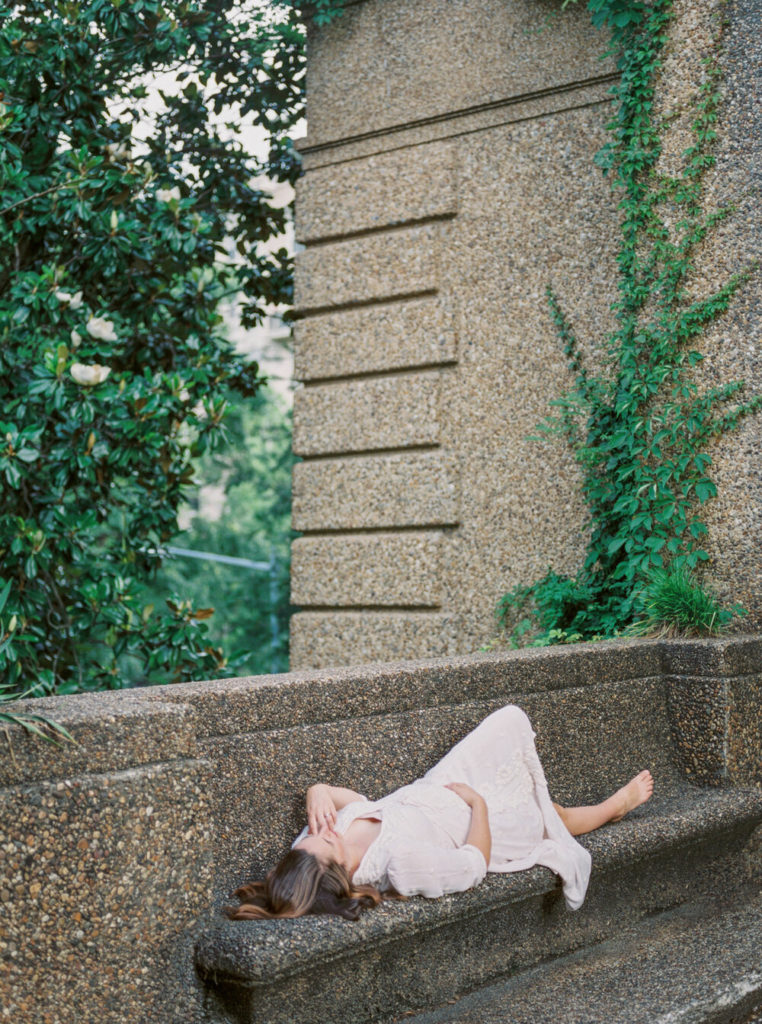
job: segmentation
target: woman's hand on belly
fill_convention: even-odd
[[[457,794],[469,807],[473,808],[474,804],[480,801],[484,802],[482,797],[472,787],[465,783],[454,783],[447,783],[445,787]]]
[[[484,798],[471,787],[464,783],[449,783],[446,787],[454,792],[466,802],[471,809],[471,825],[465,843],[479,848],[488,866],[490,861],[491,851],[491,836],[487,806]]]

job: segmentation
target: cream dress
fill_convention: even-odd
[[[487,872],[515,872],[542,864],[560,875],[568,908],[579,909],[584,899],[591,871],[591,855],[569,833],[551,802],[546,780],[534,743],[535,734],[525,712],[511,704],[489,715],[421,778],[376,801],[360,800],[350,803],[337,813],[335,829],[341,835],[356,818],[380,818],[381,828],[352,877],[356,884],[371,884],[382,890],[391,886],[403,895],[439,896],[468,889],[482,881]],[[485,798],[492,841],[490,865],[477,848],[465,842],[470,827],[471,811],[466,803],[445,785],[450,782],[465,782]],[[298,842],[309,833],[306,827],[293,843]]]

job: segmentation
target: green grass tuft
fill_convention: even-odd
[[[654,572],[649,583],[641,593],[643,616],[626,631],[629,635],[652,636],[699,636],[716,635],[727,630],[734,618],[748,612],[738,604],[728,608],[724,607],[711,589],[698,583],[687,568],[681,567]]]

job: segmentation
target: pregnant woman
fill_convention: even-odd
[[[489,715],[421,778],[374,802],[351,790],[320,784],[312,786],[307,793],[308,824],[292,845],[291,850],[262,881],[249,883],[235,891],[241,905],[225,910],[232,919],[263,919],[329,912],[354,920],[385,897],[419,895],[433,898],[479,885],[487,872],[517,872],[541,864],[560,875],[568,908],[579,909],[584,899],[590,874],[591,854],[572,838],[620,818],[651,796],[654,784],[649,771],[643,771],[601,804],[566,809],[551,801],[528,717],[519,707],[509,705]]]

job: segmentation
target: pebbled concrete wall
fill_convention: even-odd
[[[552,399],[571,383],[549,316],[543,288],[552,282],[589,358],[594,360],[613,323],[609,306],[616,296],[617,201],[591,158],[605,140],[615,67],[598,59],[606,44],[581,3],[561,12],[555,0],[358,0],[335,23],[309,31],[308,136],[299,142],[305,173],[297,184],[296,236],[305,249],[297,255],[295,361],[294,451],[303,458],[294,473],[294,527],[305,535],[294,543],[291,667],[319,667],[393,658],[443,656],[473,652],[494,633],[494,606],[504,591],[553,569],[574,573],[583,557],[585,516],[577,468],[565,448],[527,441]],[[657,89],[660,113],[670,117],[664,160],[677,159],[685,146],[683,111],[698,85],[717,10],[727,14],[726,103],[721,116],[718,169],[708,184],[709,203],[742,196],[739,212],[706,247],[692,288],[698,297],[759,252],[759,106],[753,100],[761,0],[675,1],[675,24]],[[759,470],[760,416],[712,449],[720,497],[710,508],[712,578],[724,596],[753,609],[747,627],[762,622],[762,567],[755,540],[762,526],[762,478]],[[741,375],[760,388],[758,279],[706,337],[705,382]]]
[[[313,671],[17,702],[14,709],[46,713],[68,727],[78,745],[50,746],[11,726],[1,738],[8,749],[0,764],[0,1019],[19,1024],[206,1024],[217,1019],[192,970],[194,935],[236,885],[269,869],[304,823],[304,792],[320,779],[354,787],[374,798],[417,778],[490,711],[513,702],[529,713],[553,798],[567,804],[597,801],[648,764],[664,793],[686,777],[704,785],[761,784],[762,640],[745,639],[686,642],[627,641]]]

